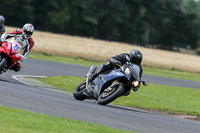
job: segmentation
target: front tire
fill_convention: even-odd
[[[84,81],[80,83],[75,89],[73,93],[74,98],[78,100],[85,100],[86,98],[84,94],[83,93],[85,90],[86,92],[86,81]]]
[[[121,95],[124,91],[124,87],[121,85],[117,86],[119,87],[113,88],[114,89],[110,94],[106,94],[105,90],[99,97],[97,101],[98,101],[98,104],[103,105],[105,105],[113,101],[120,96],[121,96]]]
[[[5,57],[3,57],[0,62],[0,71],[4,70],[3,69],[3,67],[4,69],[7,63],[7,61]]]

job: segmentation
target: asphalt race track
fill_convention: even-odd
[[[92,101],[87,100],[83,101],[78,101],[74,99],[71,95],[61,93],[42,89],[38,87],[30,86],[24,84],[12,78],[12,75],[26,75],[49,76],[61,75],[68,76],[80,76],[84,77],[87,72],[89,67],[65,64],[52,62],[29,59],[26,59],[22,65],[22,69],[20,72],[16,73],[12,71],[9,71],[2,75],[0,75],[0,105],[10,107],[26,110],[32,111],[33,112],[42,113],[54,116],[60,117],[91,122],[107,126],[117,128],[145,133],[200,133],[200,122],[159,115],[151,113],[133,109],[117,106],[111,105],[103,106],[99,105]],[[183,80],[173,79],[167,78],[163,78],[155,76],[144,75],[144,79],[151,83],[194,88],[200,89],[200,82],[195,82]]]

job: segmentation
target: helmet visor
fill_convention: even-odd
[[[30,37],[33,33],[33,32],[25,30],[24,29],[25,34]]]

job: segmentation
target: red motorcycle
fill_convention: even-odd
[[[19,43],[15,42],[4,42],[0,48],[0,73],[1,75],[4,71],[5,72],[14,66],[17,62],[18,60],[19,62],[22,58],[21,53],[20,49],[21,51],[21,45]]]

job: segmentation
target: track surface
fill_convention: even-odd
[[[123,129],[136,131],[144,133],[190,133],[199,133],[200,129],[200,122],[159,115],[151,113],[133,109],[111,105],[103,106],[97,104],[91,101],[76,101],[73,97],[69,95],[56,92],[50,91],[35,87],[25,85],[11,78],[12,75],[27,75],[50,76],[58,75],[79,76],[85,76],[89,68],[87,67],[66,64],[35,60],[31,59],[27,59],[22,65],[22,71],[17,73],[10,71],[0,76],[0,105],[10,107],[33,111],[34,112],[42,113],[54,116],[63,117],[78,120],[87,121],[111,127]],[[152,83],[163,84],[170,84],[174,86],[179,86],[180,81],[182,86],[187,85],[186,87],[190,87],[199,89],[200,83],[196,82],[185,81],[173,79],[164,78],[164,82],[160,77],[144,75],[145,79]]]

